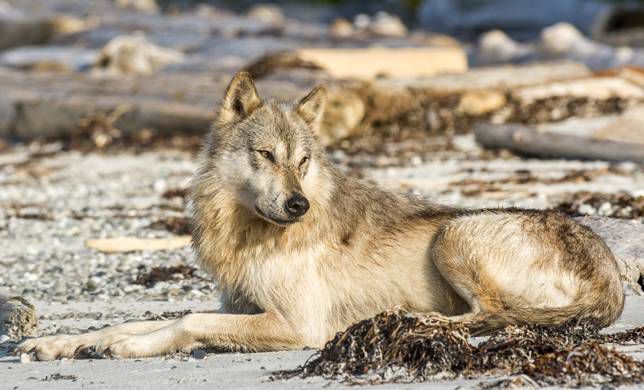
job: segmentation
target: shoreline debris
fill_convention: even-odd
[[[328,379],[336,379],[349,384],[408,383],[447,378],[485,379],[498,375],[510,375],[510,382],[522,376],[524,382],[533,382],[539,385],[559,385],[571,387],[605,384],[615,385],[640,383],[644,381],[644,364],[618,351],[605,343],[626,344],[644,342],[644,327],[610,335],[599,334],[599,328],[591,324],[570,323],[556,327],[530,326],[509,326],[492,334],[488,339],[477,345],[469,341],[469,331],[464,323],[450,322],[446,317],[412,313],[399,309],[384,312],[372,318],[358,322],[339,334],[306,363],[294,370],[278,372],[272,379],[319,376]]]
[[[630,219],[644,218],[644,196],[635,196],[625,192],[609,193],[600,193],[583,191],[572,194],[566,199],[559,203],[555,208],[564,213],[571,216],[596,215],[615,218]]]
[[[104,253],[118,253],[140,251],[148,251],[171,250],[178,249],[190,245],[192,237],[188,235],[154,239],[137,238],[133,237],[122,237],[98,239],[91,239],[86,241],[86,246]]]
[[[0,336],[5,335],[11,340],[19,340],[27,336],[33,336],[37,329],[38,325],[38,319],[35,307],[25,299],[19,296],[8,296],[0,294]]]

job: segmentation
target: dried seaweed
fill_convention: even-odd
[[[644,341],[644,328],[637,328],[627,332],[610,335],[600,334],[597,325],[572,322],[558,327],[532,326],[509,326],[495,333],[478,345],[469,343],[469,331],[464,324],[451,322],[441,316],[414,314],[401,310],[391,310],[355,324],[339,334],[302,366],[295,370],[277,373],[275,378],[320,376],[329,379],[338,379],[348,383],[420,382],[435,378],[487,378],[497,375],[510,376],[503,380],[481,384],[483,388],[546,385],[578,386],[604,384],[632,384],[644,381],[644,364],[602,343],[631,343]]]
[[[192,313],[192,310],[188,309],[187,310],[173,311],[165,311],[160,314],[155,314],[147,310],[144,314],[146,320],[156,321],[163,320],[170,320],[179,319],[187,315]]]
[[[644,344],[644,326],[628,330],[624,332],[606,335],[602,335],[601,341],[605,342],[625,345],[632,344]]]
[[[401,311],[388,311],[370,319],[356,323],[327,343],[317,356],[298,370],[282,373],[286,377],[298,375],[307,376],[322,376],[326,378],[343,378],[350,381],[352,377],[368,374],[374,374],[378,377],[370,381],[374,382],[384,381],[398,371],[415,379],[424,380],[442,373],[450,374],[463,371],[471,365],[471,353],[472,347],[468,342],[469,332],[463,324],[453,323],[439,317],[424,316]],[[395,381],[406,381],[400,377]]]
[[[59,373],[55,373],[46,376],[40,380],[46,382],[64,380],[68,380],[74,382],[78,380],[78,378],[76,375],[70,374],[67,375]]]
[[[167,217],[160,218],[148,225],[148,228],[158,230],[162,230],[170,232],[176,235],[191,235],[191,225],[190,218],[184,217],[169,216]]]
[[[195,268],[184,265],[177,265],[179,266],[161,267],[154,267],[148,272],[139,273],[133,283],[136,284],[142,285],[149,288],[154,286],[157,282],[175,280],[179,278],[191,278],[196,270]]]
[[[492,192],[508,191],[516,185],[523,185],[536,183],[545,184],[574,183],[585,183],[590,182],[601,176],[608,175],[626,175],[623,171],[616,167],[604,167],[606,168],[570,170],[560,177],[542,177],[535,175],[529,170],[521,169],[515,170],[512,175],[502,178],[497,178],[486,180],[469,178],[451,182],[449,187],[455,187],[459,189],[464,196],[479,196],[483,193]]]
[[[13,203],[6,206],[7,213],[8,217],[20,219],[27,219],[45,221],[51,221],[54,219],[50,210],[47,210],[44,206],[36,204],[25,204]]]
[[[475,350],[476,358],[475,371],[482,372],[493,372],[497,370],[508,372],[516,371],[539,356],[561,350],[571,346],[577,345],[585,340],[599,338],[599,328],[590,324],[581,324],[571,323],[556,327],[547,327],[535,325],[521,326],[509,326],[495,333],[487,340],[479,345]]]
[[[188,196],[189,192],[189,188],[180,188],[176,187],[178,188],[171,188],[167,190],[162,194],[162,198],[166,199],[179,198],[183,199],[185,200]]]
[[[592,341],[551,353],[540,356],[532,363],[523,367],[521,371],[543,385],[561,385],[569,387],[590,386],[601,384],[612,384],[616,385],[640,383],[644,380],[644,363],[635,360],[629,356]]]
[[[445,135],[449,140],[453,135],[469,133],[477,122],[492,121],[496,123],[519,123],[529,125],[562,121],[573,117],[582,118],[619,114],[628,108],[639,103],[639,99],[627,99],[616,97],[605,99],[594,99],[585,97],[563,96],[554,96],[529,102],[518,99],[510,92],[505,95],[506,103],[498,109],[483,113],[475,114],[459,109],[462,93],[438,94],[427,90],[410,88],[406,93],[398,91],[394,93],[382,88],[377,88],[367,82],[356,86],[354,91],[364,103],[366,115],[359,125],[361,130],[353,132],[354,136],[337,141],[337,145],[351,154],[381,152],[382,145],[395,142],[408,141],[419,141],[432,135]],[[447,142],[447,147],[451,147],[451,143]]]
[[[567,199],[558,204],[555,208],[562,212],[572,216],[591,215],[598,215],[616,218],[631,219],[644,218],[644,196],[634,196],[625,192],[609,193],[583,192],[574,193]]]

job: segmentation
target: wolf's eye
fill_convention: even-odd
[[[307,156],[305,156],[305,158],[304,156],[300,162],[299,167],[302,167],[305,163],[309,161],[309,157]]]
[[[272,162],[275,162],[274,156],[270,151],[262,150],[257,150],[257,152],[265,158]]]

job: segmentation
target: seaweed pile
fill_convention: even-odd
[[[473,348],[468,342],[469,332],[463,324],[450,322],[440,317],[420,316],[402,311],[389,311],[367,320],[356,323],[330,341],[315,360],[308,362],[301,370],[302,376],[321,376],[329,378],[341,378],[354,382],[352,378],[378,371],[380,378],[372,378],[372,382],[427,380],[438,374],[467,371],[472,364],[471,359]]]
[[[307,377],[318,376],[354,384],[398,382],[420,382],[433,379],[480,378],[495,376],[509,376],[509,378],[492,383],[496,387],[511,387],[519,382],[523,384],[556,385],[572,387],[605,384],[614,385],[644,383],[644,364],[616,350],[606,343],[627,344],[644,342],[644,326],[627,332],[610,335],[599,334],[599,329],[591,324],[568,324],[557,327],[527,326],[509,326],[495,333],[478,345],[470,344],[468,328],[463,324],[450,322],[443,317],[410,313],[402,310],[391,310],[355,324],[340,333],[306,363],[297,369],[278,373],[276,378]]]
[[[635,219],[644,217],[644,196],[634,196],[625,192],[609,193],[584,192],[573,193],[570,198],[560,203],[556,208],[561,211],[571,216],[592,215],[598,215],[626,219]]]
[[[181,264],[176,266],[169,266],[165,267],[161,266],[152,268],[149,272],[144,271],[139,273],[133,283],[145,286],[147,288],[153,287],[157,282],[170,281],[183,278],[193,278],[196,268]]]
[[[463,100],[467,92],[439,93],[421,88],[410,88],[406,90],[383,88],[370,83],[344,86],[359,97],[365,107],[365,116],[349,137],[336,140],[334,146],[339,146],[349,154],[366,153],[384,153],[383,146],[392,143],[400,143],[408,140],[410,144],[421,142],[429,136],[445,135],[448,141],[455,135],[470,133],[476,123],[491,121],[495,123],[515,123],[530,125],[563,121],[572,118],[585,118],[619,114],[639,103],[638,99],[615,97],[604,99],[597,99],[588,97],[554,96],[527,102],[517,97],[510,91],[505,92],[499,101],[504,103],[481,111],[463,109]],[[450,141],[446,147],[451,147]]]

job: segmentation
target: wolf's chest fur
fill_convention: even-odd
[[[273,309],[276,302],[284,301],[285,295],[293,293],[299,284],[306,283],[306,279],[315,279],[319,258],[330,255],[329,248],[315,244],[301,235],[310,237],[316,232],[305,232],[303,226],[293,226],[290,230],[292,234],[284,234],[281,228],[271,226],[261,222],[224,200],[225,195],[220,195],[219,207],[210,209],[201,216],[196,228],[195,243],[202,264],[211,271],[221,289],[236,296],[242,296],[263,310]]]

